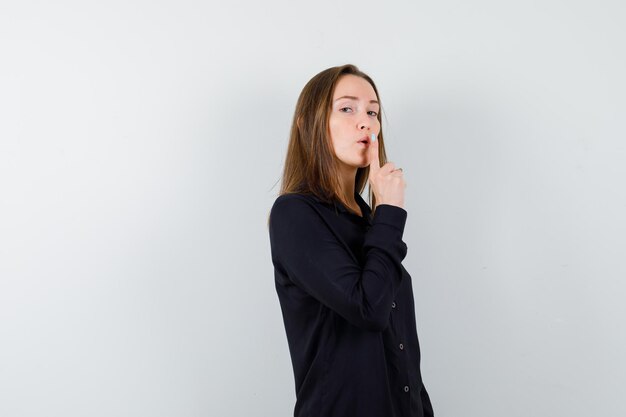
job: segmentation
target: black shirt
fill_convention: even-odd
[[[411,277],[401,264],[407,253],[407,247],[402,238],[408,212],[398,206],[379,204],[374,214],[359,193],[355,192],[355,198],[363,213],[362,217],[350,211],[339,202],[326,203],[312,195],[290,194],[279,196],[271,207],[269,231],[276,289],[281,307],[294,372],[296,396],[294,417],[410,417],[433,416],[432,406],[420,374],[420,352],[415,319],[414,301]]]

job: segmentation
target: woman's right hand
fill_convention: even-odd
[[[387,162],[381,168],[379,158],[379,141],[372,142],[370,136],[370,142],[368,150],[370,164],[369,167],[369,182],[376,200],[376,205],[387,204],[397,206],[404,209],[404,192],[406,185],[402,170],[396,170],[395,165],[391,162]]]

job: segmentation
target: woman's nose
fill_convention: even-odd
[[[370,130],[371,120],[371,119],[365,111],[365,114],[362,114],[360,118],[359,123],[358,125],[360,130],[364,130],[365,129]]]

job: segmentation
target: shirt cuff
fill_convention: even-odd
[[[407,211],[401,207],[387,204],[380,204],[376,206],[372,223],[372,225],[377,224],[385,224],[395,228],[402,233],[405,227],[407,216]]]

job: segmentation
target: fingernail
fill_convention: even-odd
[[[373,132],[371,135],[371,141],[374,142],[376,141],[376,136]]]

